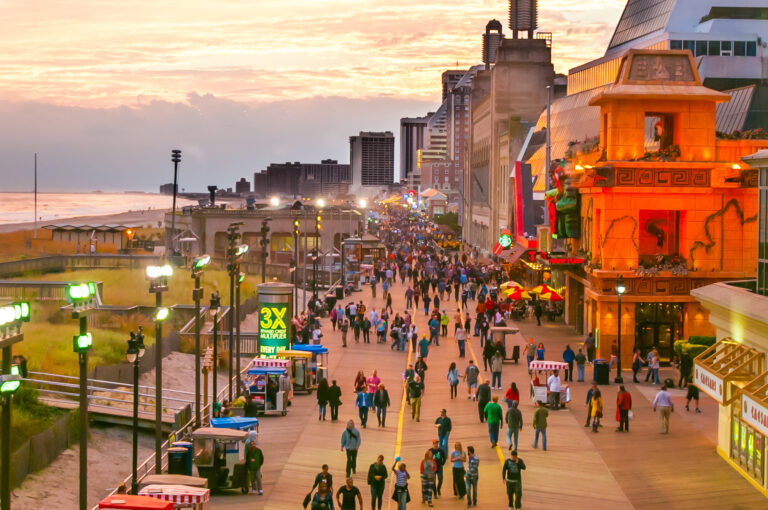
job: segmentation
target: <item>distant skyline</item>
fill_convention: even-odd
[[[480,60],[481,34],[487,21],[494,18],[507,25],[508,1],[458,0],[448,4],[434,0],[322,0],[181,2],[176,0],[72,0],[65,2],[0,0],[0,117],[0,168],[5,190],[31,190],[32,153],[40,152],[41,182],[59,190],[157,190],[170,168],[170,148],[184,150],[180,188],[201,189],[208,184],[230,187],[241,176],[248,178],[271,162],[318,161],[328,157],[348,162],[348,137],[362,130],[398,130],[400,117],[421,115],[439,106],[441,71],[450,68],[468,68]],[[567,69],[602,55],[626,1],[540,0],[540,31],[553,31],[553,57],[557,72],[567,73]]]

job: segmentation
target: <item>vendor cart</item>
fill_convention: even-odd
[[[208,488],[208,480],[204,478],[198,477],[174,474],[148,474],[142,478],[139,484],[139,490],[149,485],[182,485],[191,487]]]
[[[549,392],[547,384],[547,378],[556,370],[560,371],[564,374],[568,368],[568,364],[564,362],[537,360],[533,360],[529,366],[529,371],[531,375],[531,395],[533,402],[539,401],[546,405],[549,403]],[[566,384],[561,384],[560,397],[560,405],[565,406],[570,400],[570,387]]]
[[[290,377],[286,368],[253,367],[248,369],[247,374],[246,387],[248,388],[250,397],[256,406],[257,412],[267,415],[271,414],[286,415],[291,391]],[[289,360],[275,360],[287,362]]]
[[[509,326],[497,326],[489,328],[489,340],[502,346],[501,350],[504,355],[504,359],[513,361],[518,364],[520,353],[519,346],[522,342],[522,336],[517,327]]]
[[[193,487],[182,485],[170,485],[156,484],[154,485],[148,485],[139,491],[139,495],[151,497],[155,499],[172,503],[174,509],[179,509],[184,508],[194,510],[206,510],[209,508],[210,494],[210,490],[206,488]]]
[[[295,344],[292,346],[292,350],[310,352],[312,355],[312,362],[313,374],[315,378],[315,386],[323,378],[328,379],[329,355],[329,350],[322,345],[306,344]]]
[[[171,510],[174,508],[172,502],[158,500],[152,497],[122,494],[118,494],[107,497],[99,502],[98,509],[105,509],[141,510]]]
[[[199,476],[208,479],[208,485],[211,490],[216,491],[239,488],[244,494],[248,492],[247,472],[244,457],[248,432],[222,428],[203,427],[193,431],[192,436],[194,447],[194,454],[193,461],[197,468]]]
[[[294,391],[302,391],[310,394],[316,387],[316,382],[312,367],[312,354],[308,352],[296,350],[280,350],[276,352],[276,358],[290,361],[290,372],[292,386]]]
[[[213,418],[209,421],[212,428],[225,428],[249,432],[250,431],[255,431],[258,435],[259,427],[259,420],[254,417],[225,417],[221,418]]]

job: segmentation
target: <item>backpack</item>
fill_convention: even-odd
[[[510,473],[512,475],[519,475],[520,471],[518,463],[511,460],[512,459],[507,459],[505,463],[505,465],[507,468],[508,475],[507,476],[507,480],[510,481],[509,477]]]

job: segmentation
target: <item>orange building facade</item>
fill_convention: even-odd
[[[586,258],[584,271],[567,271],[568,308],[584,307],[578,311],[586,330],[597,332],[599,339],[598,356],[608,360],[621,327],[622,363],[628,368],[634,347],[640,348],[644,357],[650,349],[658,349],[662,361],[672,361],[674,341],[697,335],[715,335],[715,330],[708,320],[708,313],[690,294],[693,289],[719,281],[752,278],[756,274],[757,204],[757,172],[746,167],[740,158],[768,146],[768,140],[718,140],[715,133],[716,104],[730,99],[728,95],[703,87],[689,52],[633,50],[624,58],[617,82],[590,102],[601,109],[600,150],[572,158],[563,169],[566,185],[579,191],[581,218],[580,238],[568,240],[569,255]],[[617,280],[621,275],[626,290],[621,299],[621,326],[618,322]]]

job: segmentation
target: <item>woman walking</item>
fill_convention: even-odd
[[[450,388],[450,398],[453,399],[457,397],[457,389],[460,375],[455,362],[452,362],[449,367],[447,378],[449,382]]]
[[[603,415],[603,402],[600,390],[598,389],[593,392],[591,405],[592,419],[593,419],[592,424],[593,433],[597,433],[600,426],[600,420]]]
[[[321,482],[318,487],[318,491],[313,495],[311,502],[311,510],[334,510],[333,498],[325,482]]]
[[[357,374],[354,383],[355,392],[366,391],[367,389],[367,380],[362,369]]]
[[[397,510],[406,510],[407,506],[406,506],[410,499],[408,488],[408,480],[410,476],[406,469],[406,465],[400,461],[400,457],[396,457],[392,470],[396,479],[395,490],[392,498],[397,502]],[[399,467],[398,462],[400,462]]]
[[[319,411],[318,420],[326,421],[326,410],[329,399],[329,386],[326,378],[322,378],[318,384],[317,391],[318,413]]]
[[[511,403],[516,402],[519,406],[520,396],[519,391],[517,387],[515,382],[512,382],[505,395],[505,400],[507,403],[509,409],[514,405]]]
[[[463,450],[461,442],[457,442],[454,446],[454,450],[451,454],[453,477],[453,489],[454,493],[460,500],[466,495],[465,471],[466,455]]]
[[[429,507],[433,506],[432,501],[433,493],[435,489],[435,483],[437,468],[436,462],[433,459],[433,455],[431,450],[427,450],[425,454],[424,458],[421,462],[420,469],[422,485],[422,504],[426,502]]]
[[[544,344],[543,343],[539,343],[536,350],[536,359],[539,360],[544,360],[545,350]]]

